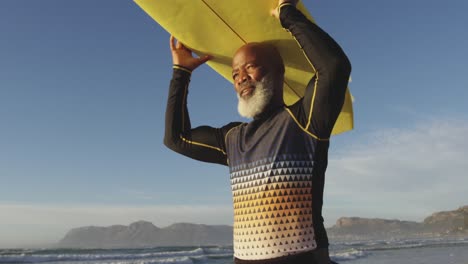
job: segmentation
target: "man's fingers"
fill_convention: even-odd
[[[283,4],[290,4],[294,6],[298,6],[297,5],[299,1],[300,0],[280,0],[278,1],[278,5],[275,9],[271,10],[270,14],[274,17],[279,19],[279,12],[278,8]]]
[[[202,64],[213,58],[214,57],[210,55],[206,55],[204,56],[199,58],[200,65],[201,64]]]
[[[299,0],[279,0],[278,5],[284,4],[287,3],[291,4],[295,6],[298,4]]]
[[[170,46],[173,58],[173,63],[176,64],[187,67],[189,69],[193,70],[202,64],[203,64],[214,57],[210,55],[205,55],[201,57],[194,57],[191,50],[184,46],[184,44],[178,40],[173,36],[170,36]]]
[[[174,36],[171,35],[170,38],[170,48],[172,51],[176,49],[175,44],[175,42],[174,44],[175,40]]]
[[[170,47],[172,51],[176,50],[177,49],[187,49],[179,40],[175,39],[175,37],[171,35],[170,38]]]
[[[275,8],[271,10],[270,13],[273,17],[278,18],[279,18],[278,12],[278,8]]]
[[[213,57],[212,55],[206,55],[202,58],[204,61],[204,62],[208,61],[214,58]]]
[[[190,68],[193,70],[197,68],[201,65],[205,63],[209,60],[213,58],[213,56],[209,55],[204,55],[206,56],[195,58],[194,58],[195,60],[193,62],[193,67]]]

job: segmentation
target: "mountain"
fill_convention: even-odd
[[[439,212],[435,213],[428,217],[424,219],[423,223],[425,227],[433,232],[444,233],[459,233],[468,232],[468,206],[464,206],[452,211],[447,211]]]
[[[327,230],[329,236],[338,239],[360,239],[384,237],[412,237],[443,236],[447,235],[456,236],[468,236],[468,206],[464,206],[452,211],[437,212],[426,218],[423,222],[419,222],[381,219],[376,218],[344,217],[338,219],[335,225]]]
[[[375,236],[390,235],[394,235],[411,232],[411,233],[418,232],[423,230],[423,225],[420,223],[410,221],[406,221],[382,219],[375,218],[373,219],[368,218],[352,217],[343,217],[338,219],[335,225],[327,231],[330,235],[343,236],[349,236],[370,235]]]
[[[100,227],[92,226],[76,228],[69,231],[57,246],[69,248],[125,248],[171,246],[231,245],[233,240],[233,234],[232,226],[222,225],[209,225],[185,223],[177,223],[164,228],[160,228],[147,221],[138,221],[127,226],[117,225],[106,227]],[[334,240],[387,238],[408,237],[453,236],[461,236],[468,237],[468,206],[463,206],[456,210],[433,213],[422,222],[418,222],[372,218],[344,217],[338,219],[335,225],[327,230],[329,237]]]
[[[180,223],[174,224],[165,228],[158,228],[149,222],[143,221],[138,221],[127,226],[117,225],[106,227],[100,227],[92,226],[76,228],[69,231],[65,236],[58,244],[59,247],[74,248],[126,248],[145,247],[168,246],[188,246],[211,245],[228,245],[232,244],[232,227],[220,225],[207,225],[184,223]]]

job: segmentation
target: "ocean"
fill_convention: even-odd
[[[211,247],[166,247],[131,249],[0,249],[0,263],[39,263],[62,264],[232,264],[233,252],[230,246],[215,246]],[[398,239],[344,242],[332,242],[330,249],[331,259],[339,263],[350,264],[437,264],[468,264],[468,238],[450,239],[433,239]]]

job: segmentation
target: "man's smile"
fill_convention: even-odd
[[[247,96],[252,94],[254,90],[254,87],[252,86],[248,86],[250,87],[243,88],[240,93],[240,96],[243,97]]]

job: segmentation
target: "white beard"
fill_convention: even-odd
[[[237,95],[238,99],[238,111],[241,116],[247,118],[253,118],[258,115],[262,113],[270,102],[273,97],[274,91],[273,83],[273,79],[271,75],[265,75],[260,82],[253,81],[255,88],[253,92],[250,96],[241,97],[238,93]]]

